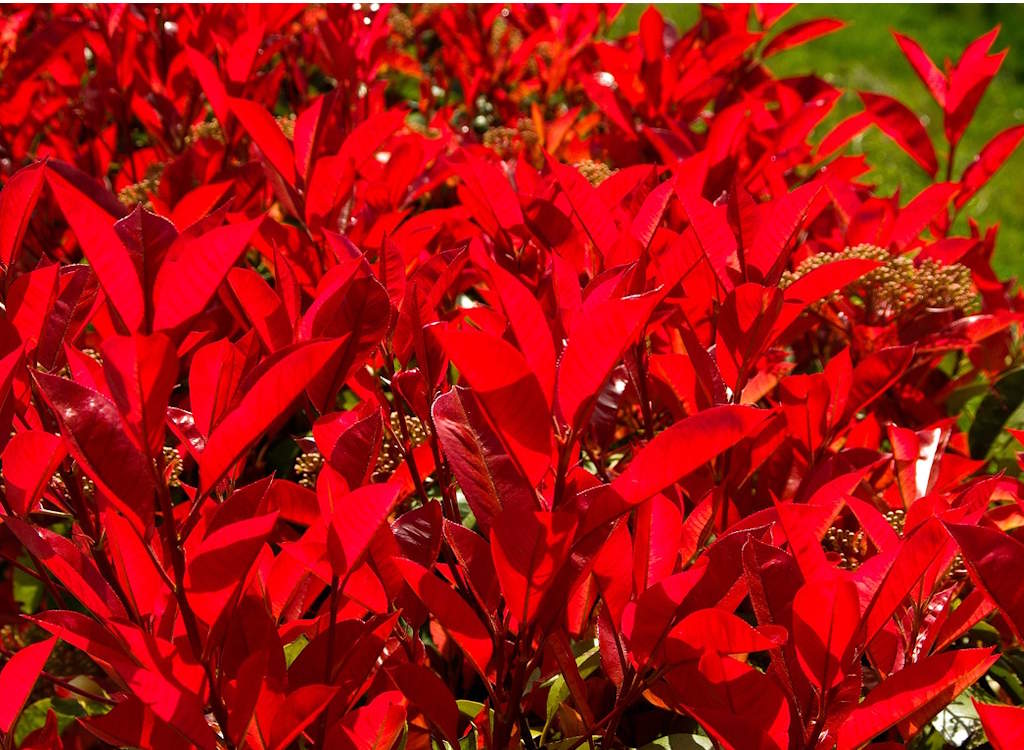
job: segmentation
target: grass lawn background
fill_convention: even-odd
[[[848,24],[837,32],[768,59],[768,65],[780,77],[813,71],[840,88],[873,91],[895,96],[921,116],[933,137],[942,175],[946,158],[940,111],[900,51],[889,30],[897,30],[916,39],[941,69],[945,57],[956,59],[967,43],[999,24],[1002,28],[992,51],[1010,47],[1009,55],[981,102],[976,116],[957,149],[954,173],[955,178],[993,135],[1009,126],[1024,123],[1024,5],[851,5],[806,4],[795,7],[780,20],[778,29],[812,18],[833,17]],[[1001,276],[1024,278],[1024,149],[1023,145],[964,210],[984,225],[1000,224],[994,267]],[[889,194],[900,187],[903,204],[929,184],[929,177],[893,143],[872,127],[848,147],[855,153],[866,152],[873,171],[867,176]],[[841,119],[861,108],[856,94],[847,93],[815,135],[819,138]],[[666,18],[685,30],[697,19],[696,5],[658,5]],[[612,36],[634,29],[645,5],[626,5],[612,27]],[[961,219],[956,228],[966,234],[966,221]]]

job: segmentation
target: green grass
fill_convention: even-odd
[[[956,59],[967,43],[1000,23],[1003,28],[993,50],[1010,47],[1009,55],[981,103],[976,116],[957,150],[954,173],[956,177],[994,133],[1024,121],[1024,12],[1020,5],[831,5],[809,4],[795,7],[779,23],[780,28],[811,18],[832,17],[844,21],[848,26],[835,33],[770,58],[767,64],[779,77],[814,72],[839,88],[867,90],[893,95],[925,118],[942,165],[946,158],[940,111],[897,47],[889,31],[895,29],[916,39],[941,68],[945,57]],[[999,224],[1000,228],[994,265],[1001,277],[1024,277],[1024,152],[1022,146],[963,212],[976,218],[983,227]],[[882,195],[900,189],[903,203],[929,184],[928,176],[892,142],[872,128],[849,146],[853,153],[866,153],[872,169],[866,179],[877,184]],[[836,122],[860,108],[857,96],[848,92],[815,135],[820,138]],[[676,25],[687,29],[697,17],[696,5],[661,5],[660,10]],[[644,6],[627,5],[612,28],[613,35],[635,28]],[[966,234],[966,221],[962,218],[955,229]]]

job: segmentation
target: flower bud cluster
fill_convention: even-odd
[[[594,187],[598,186],[614,174],[618,170],[612,170],[606,163],[587,159],[578,162],[574,165],[577,169]]]
[[[391,431],[385,433],[371,479],[378,481],[382,481],[395,471],[404,459],[403,450],[391,435],[402,437],[402,416],[394,411],[390,416]],[[294,462],[294,470],[299,477],[298,482],[305,487],[314,488],[324,461],[323,456],[316,450],[299,455]],[[430,439],[430,429],[418,417],[409,416],[404,418],[410,442],[413,448],[418,447]]]
[[[953,308],[966,313],[974,312],[977,307],[977,295],[973,286],[970,269],[958,263],[946,265],[930,258],[917,262],[909,255],[893,255],[884,248],[868,244],[861,244],[838,253],[821,253],[807,258],[799,264],[795,270],[784,274],[780,284],[784,288],[810,272],[840,260],[863,259],[876,261],[882,264],[846,288],[847,298],[851,291],[855,292],[861,303],[875,317],[889,322],[905,313],[923,308]]]

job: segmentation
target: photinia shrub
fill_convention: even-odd
[[[913,39],[894,37],[943,113],[943,143],[935,145],[915,112],[882,92],[857,92],[863,109],[830,128],[825,121],[843,92],[816,75],[775,78],[770,56],[841,27],[830,19],[785,26],[785,6],[703,7],[693,29],[676,29],[650,8],[634,34],[608,39],[615,6],[383,6],[9,6],[0,22],[0,442],[3,488],[0,498],[0,729],[3,748],[460,749],[662,747],[803,750],[1021,746],[1024,735],[1024,503],[1013,428],[1024,397],[1023,296],[990,269],[997,231],[968,219],[972,199],[1024,138],[1024,125],[1001,131],[960,171],[956,150],[1002,60],[992,31],[940,68]],[[934,180],[918,196],[882,195],[867,181],[870,159],[843,147],[874,125]]]

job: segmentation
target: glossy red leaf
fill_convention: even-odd
[[[277,512],[234,522],[216,529],[203,539],[189,563],[185,581],[185,589],[192,607],[201,620],[212,627],[231,610],[252,565],[277,521]]]
[[[112,397],[137,447],[148,456],[155,457],[164,446],[164,429],[166,413],[172,391],[177,381],[178,364],[173,343],[164,334],[143,335],[108,338],[103,344],[104,372]]]
[[[992,528],[949,523],[946,527],[959,547],[973,579],[978,586],[985,590],[1000,609],[1019,640],[1024,632],[1024,592],[1015,583],[1014,570],[1024,563],[1024,544],[1005,534]]]
[[[835,687],[845,676],[855,635],[860,627],[860,607],[858,593],[855,584],[838,577],[829,579],[810,581],[800,588],[793,602],[793,641],[799,662],[805,674],[816,688],[825,692]]]
[[[947,91],[947,80],[944,74],[925,52],[917,42],[909,37],[894,31],[893,36],[918,76],[925,85],[938,105],[945,110]]]
[[[521,353],[504,340],[482,331],[467,329],[447,332],[445,346],[452,361],[472,390],[474,396],[487,416],[491,426],[530,485],[536,485],[547,472],[551,462],[552,429],[549,409],[539,382]]]
[[[21,515],[29,513],[35,506],[64,457],[65,453],[63,444],[59,437],[40,431],[34,430],[16,433],[2,453],[3,472],[7,501],[14,513]]]
[[[678,422],[659,434],[632,459],[624,472],[611,485],[628,503],[637,504],[675,483],[755,431],[771,413],[767,411],[738,406],[721,406],[705,410]]]
[[[545,314],[534,294],[512,274],[492,262],[489,272],[519,347],[544,393],[548,404],[552,404],[555,379],[555,351]]]
[[[783,30],[774,36],[761,53],[765,58],[785,50],[837,31],[844,27],[844,23],[835,19],[814,19],[796,24]]]
[[[0,192],[0,264],[6,267],[12,265],[17,259],[20,246],[43,184],[45,166],[41,163],[35,163],[21,169],[9,178]]]
[[[1014,706],[982,703],[975,699],[971,699],[984,728],[987,739],[995,750],[1012,750],[1024,745],[1024,708]]]
[[[405,726],[406,711],[402,694],[395,691],[380,694],[368,703],[349,713],[330,733],[324,744],[341,750],[390,750],[399,738]]]
[[[266,745],[269,750],[285,750],[324,711],[338,692],[338,688],[330,685],[306,685],[289,692],[278,708],[270,729]]]
[[[505,507],[528,509],[535,508],[537,503],[535,493],[529,481],[502,444],[498,436],[487,422],[477,401],[468,389],[455,386],[435,400],[431,410],[438,441],[477,521],[485,529],[490,528],[496,515]]]
[[[491,548],[495,568],[508,609],[516,622],[525,627],[535,619],[544,596],[554,582],[567,558],[578,520],[573,514],[557,511],[525,511],[509,508],[496,517],[491,534]]]
[[[184,233],[173,245],[154,282],[154,327],[158,330],[171,329],[184,323],[204,310],[262,222],[262,217],[247,222],[218,227],[199,235]]]
[[[97,391],[69,380],[42,373],[34,373],[35,378],[48,406],[57,415],[68,451],[103,493],[127,515],[147,537],[152,525],[154,500],[156,489],[154,471],[149,459],[138,448],[123,425],[119,410],[111,400]]]
[[[338,342],[302,342],[283,350],[263,364],[262,368],[233,410],[227,413],[210,435],[200,460],[200,491],[204,494],[210,491],[244,453],[251,448],[271,425],[288,413],[292,406],[302,395],[310,383],[339,350]]]
[[[123,208],[84,175],[73,168],[48,162],[46,169],[46,180],[80,245],[115,310],[129,330],[135,331],[143,321],[145,312],[143,290],[138,271],[130,253],[114,228],[114,224],[123,215]]]
[[[662,296],[659,291],[653,291],[640,295],[607,299],[590,304],[586,304],[569,333],[568,341],[559,361],[557,385],[557,401],[564,421],[573,429],[583,428],[590,404],[625,349],[637,340]]]
[[[229,108],[260,150],[268,162],[285,180],[291,187],[295,188],[297,179],[293,151],[281,128],[261,104],[238,98],[229,98],[228,103]]]
[[[322,514],[330,525],[328,548],[336,576],[343,577],[353,569],[365,553],[372,538],[391,512],[399,498],[400,486],[394,483],[376,484],[364,486],[343,494],[338,492],[341,488],[323,476],[317,488]]]
[[[470,606],[447,584],[428,570],[411,561],[399,559],[395,561],[409,585],[417,596],[428,608],[431,614],[460,647],[480,675],[486,677],[492,654],[492,644],[489,632]]]
[[[0,672],[0,692],[4,697],[0,712],[0,731],[6,733],[11,731],[25,703],[56,643],[57,638],[50,638],[21,648],[9,659]]]
[[[330,411],[337,393],[365,358],[380,341],[387,331],[391,305],[387,291],[375,278],[357,275],[353,280],[327,285],[303,319],[300,330],[302,338],[341,338],[339,356],[332,358],[325,369],[309,384],[309,395],[315,406],[322,412]]]
[[[1017,125],[1000,132],[989,141],[965,169],[960,181],[960,192],[956,195],[955,206],[959,210],[984,186],[1014,152],[1024,137],[1024,125]]]
[[[867,112],[875,125],[898,144],[925,172],[934,177],[938,169],[938,164],[933,145],[927,132],[916,115],[896,99],[882,94],[863,92],[858,92]]]
[[[857,706],[843,723],[838,732],[837,750],[855,750],[887,729],[920,712],[925,721],[955,698],[960,692],[984,673],[998,658],[988,649],[963,649],[930,656],[906,667],[884,681],[870,692],[867,698]],[[915,728],[919,728],[924,721],[918,721]]]

